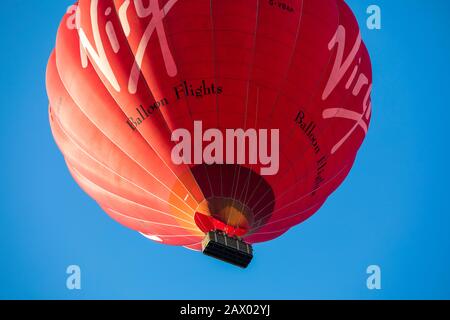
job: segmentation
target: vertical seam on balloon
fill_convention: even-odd
[[[94,122],[78,103],[76,103],[70,91],[67,87],[68,87],[61,78],[59,74],[58,75],[66,91],[74,103],[78,108],[95,127],[106,137],[124,154],[131,160],[143,169],[143,170],[157,181],[171,193],[180,200],[182,199],[175,193],[171,189],[144,167],[141,163],[131,156],[126,152],[113,140],[108,138],[108,136],[101,128],[98,124]],[[156,152],[144,137],[141,134],[141,137],[147,144],[152,151],[156,153]],[[125,114],[119,106],[119,110],[125,115]],[[115,102],[118,107],[117,101],[111,96]],[[57,67],[56,67],[58,73],[60,72]],[[187,205],[192,209],[194,208]],[[178,210],[182,211],[179,207]],[[172,172],[176,178],[176,175]]]
[[[247,126],[248,106],[249,99],[250,83],[253,71],[254,62],[256,54],[256,43],[259,18],[260,0],[256,0],[256,6],[255,25],[255,29],[253,33],[252,50],[252,56],[248,74],[245,105],[244,118],[244,129],[245,131]],[[237,166],[238,168],[238,173],[237,180],[235,183],[236,166],[234,170],[232,188],[232,206],[228,209],[228,213],[230,212],[235,203],[235,199],[237,190],[239,186],[239,180],[240,176],[241,166]],[[227,225],[229,224],[230,215],[228,214]]]
[[[205,163],[202,163],[202,167],[203,167],[207,178],[211,193],[214,197],[214,194],[211,182],[206,165]],[[190,108],[189,100],[187,99],[183,101],[185,101],[187,109],[191,119],[191,121],[194,121],[194,118]],[[173,56],[177,56],[175,52],[176,52],[175,47],[176,46],[172,45],[172,50]],[[197,183],[196,178],[193,173],[191,168],[189,168],[190,173],[191,172],[193,178]],[[200,192],[201,190],[204,198],[205,198],[203,192],[197,182],[198,187],[199,187]],[[181,69],[178,65],[178,73],[181,74]],[[170,37],[168,37],[167,41],[169,44],[170,40]],[[179,79],[181,80],[184,78],[180,76]]]
[[[250,170],[249,174],[247,178],[246,187],[244,187],[245,191],[245,194],[243,199],[243,203],[248,203],[246,202],[252,198],[247,199],[248,193],[250,186],[250,179],[252,174],[256,174],[252,171],[253,167],[253,164],[250,165]],[[255,128],[257,128],[258,115],[259,103],[259,97],[260,91],[259,87],[256,87],[256,103],[255,122]],[[252,194],[257,191],[256,190],[259,186],[261,182],[261,180],[260,180],[257,185],[254,189]],[[241,197],[244,195],[242,194],[239,196]],[[254,216],[254,212],[252,211],[253,216]]]
[[[198,206],[200,203],[195,198],[191,192],[184,183],[167,164],[162,158],[156,150],[154,150],[157,155],[163,163],[167,166],[169,170],[173,172],[173,173],[177,179],[185,188],[192,198],[196,201]],[[204,197],[203,193],[194,176],[188,165],[185,165],[187,170],[185,171],[190,173],[193,181],[195,182],[198,188],[198,190],[202,193],[203,199]],[[148,82],[143,73],[140,69],[140,74],[145,85],[148,90],[152,95],[154,97],[153,93],[148,83]],[[165,126],[170,134],[171,135],[172,134],[172,130],[171,130],[165,117],[163,112],[159,110],[156,110],[160,112],[161,117],[163,120]],[[128,42],[126,44],[129,49],[130,53],[134,56],[135,56],[133,51],[130,46]],[[124,34],[124,29],[121,20],[119,19],[121,30]],[[113,4],[114,9],[117,14],[117,9],[116,4],[114,1]],[[150,145],[150,142],[147,143]],[[143,138],[146,140],[148,139]],[[165,11],[164,14],[166,14]],[[168,38],[167,41],[169,41]],[[137,131],[139,131],[138,128]],[[139,133],[142,135],[140,132]]]
[[[137,132],[141,138],[145,141],[148,146],[169,170],[177,180],[181,182],[181,183],[188,193],[192,195],[190,191],[173,171],[161,157],[157,151],[153,147],[148,140],[144,137],[142,133],[137,128]],[[111,140],[116,146],[132,160],[144,169],[145,171],[159,182],[173,194],[179,199],[182,200],[180,196],[172,191],[168,186],[163,183],[147,170],[140,162],[133,158],[121,148],[115,142]],[[107,137],[108,137],[103,131],[100,126],[93,122],[92,120],[77,103],[75,103],[78,107],[95,126]],[[111,97],[116,103],[116,105],[121,112],[126,116],[125,112],[122,109],[114,97],[105,86],[106,91],[108,92]],[[66,88],[66,90],[74,101],[75,101],[67,87],[63,81],[63,83]],[[114,11],[117,15],[117,10],[114,2],[113,5]],[[121,28],[120,31],[124,32],[122,24],[120,23]],[[133,54],[131,49],[127,43],[129,49],[131,54]],[[103,81],[100,78],[100,80],[104,86]],[[88,54],[89,61],[91,59]],[[195,200],[196,202],[195,197],[191,197]],[[150,88],[149,91],[151,93]],[[92,61],[89,62],[93,63]]]
[[[271,109],[271,114],[270,118],[272,118],[276,106],[281,95],[281,92],[284,86],[283,86],[286,81],[292,66],[297,47],[303,20],[305,0],[303,0],[302,2],[301,0],[301,5],[299,18],[298,25],[296,30],[295,39],[292,48],[292,52],[291,52],[287,66],[285,70],[283,78],[277,91],[277,94]],[[292,168],[294,172],[295,173],[296,173],[294,168]]]
[[[210,0],[209,5],[210,3],[210,17],[211,31],[211,35],[213,66],[213,80],[216,87],[217,87],[217,68],[216,64],[217,60],[216,43],[216,36],[215,32],[216,32],[215,28],[213,10],[213,0]],[[218,97],[216,94],[215,98],[216,116],[217,124],[217,128],[220,128],[220,121],[219,110]],[[223,185],[222,166],[219,166],[220,178],[220,196],[224,196],[223,187]]]
[[[298,39],[300,32],[302,19],[303,15],[304,1],[301,2],[300,14],[294,43],[293,48],[289,61],[288,66],[286,69],[284,79],[282,82],[286,81],[289,71],[291,63],[292,64],[296,46],[297,46]],[[278,100],[283,86],[281,83],[278,89],[277,94],[275,101],[272,107],[272,113],[275,106]],[[253,197],[255,192],[258,188],[261,182],[261,180],[254,189],[253,192],[248,200],[251,200]],[[264,195],[265,196],[269,191],[266,191]],[[293,168],[289,168],[289,171],[294,169]],[[256,223],[257,219],[253,222]],[[263,198],[261,196],[260,200]],[[257,205],[259,202],[258,200]]]
[[[139,128],[137,128],[136,131],[146,142],[149,146],[154,152],[161,161],[175,177],[184,187],[186,190],[196,202],[197,202],[195,198],[187,187],[164,160],[162,158],[158,151],[154,148],[148,139],[140,132]],[[119,108],[124,114],[126,116],[125,112],[122,109],[120,105],[117,101],[115,97],[111,94],[107,87],[103,84],[110,95],[116,102],[116,104]],[[149,93],[153,95],[148,85],[143,76],[142,76]],[[112,6],[114,9],[115,14],[118,15],[116,4],[115,5],[114,1]],[[128,41],[126,44],[130,54],[134,55],[128,43]],[[120,31],[123,33],[125,33],[121,22],[120,25],[121,26]],[[168,128],[170,134],[170,130],[167,126],[167,123],[165,122],[167,128]],[[161,113],[161,115],[164,121],[166,120],[164,118]],[[91,59],[88,54],[89,61]],[[100,79],[102,83],[104,82]],[[120,19],[118,19],[119,21],[120,22]],[[93,63],[92,61],[89,62]]]

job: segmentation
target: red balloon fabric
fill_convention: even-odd
[[[52,132],[74,179],[113,219],[155,241],[200,250],[202,240],[207,230],[219,228],[241,236],[250,244],[276,238],[315,213],[349,173],[359,148],[367,133],[371,115],[372,72],[370,59],[355,18],[343,0],[81,0],[65,14],[58,31],[55,49],[49,60],[47,72],[47,88],[50,104],[49,115]]]

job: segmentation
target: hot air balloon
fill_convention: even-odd
[[[372,72],[370,59],[353,14],[343,0],[81,0],[68,10],[58,30],[55,48],[49,59],[46,78],[51,130],[71,174],[78,184],[113,219],[152,240],[169,245],[183,246],[243,267],[247,266],[253,257],[252,244],[277,238],[318,211],[328,197],[343,181],[353,165],[357,152],[367,133],[371,115]]]

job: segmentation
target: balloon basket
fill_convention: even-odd
[[[206,255],[243,268],[247,268],[253,257],[253,249],[251,245],[236,237],[231,237],[221,231],[209,231],[206,235],[202,243],[202,252]]]

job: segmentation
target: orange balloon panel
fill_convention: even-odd
[[[267,241],[277,237],[314,214],[350,172],[357,152],[367,133],[371,115],[372,72],[370,58],[351,10],[342,0],[133,0],[80,0],[65,14],[58,31],[55,49],[47,64],[47,90],[50,102],[50,123],[54,137],[75,180],[113,219],[155,241],[200,251],[205,232],[217,228],[242,237],[249,243]]]

